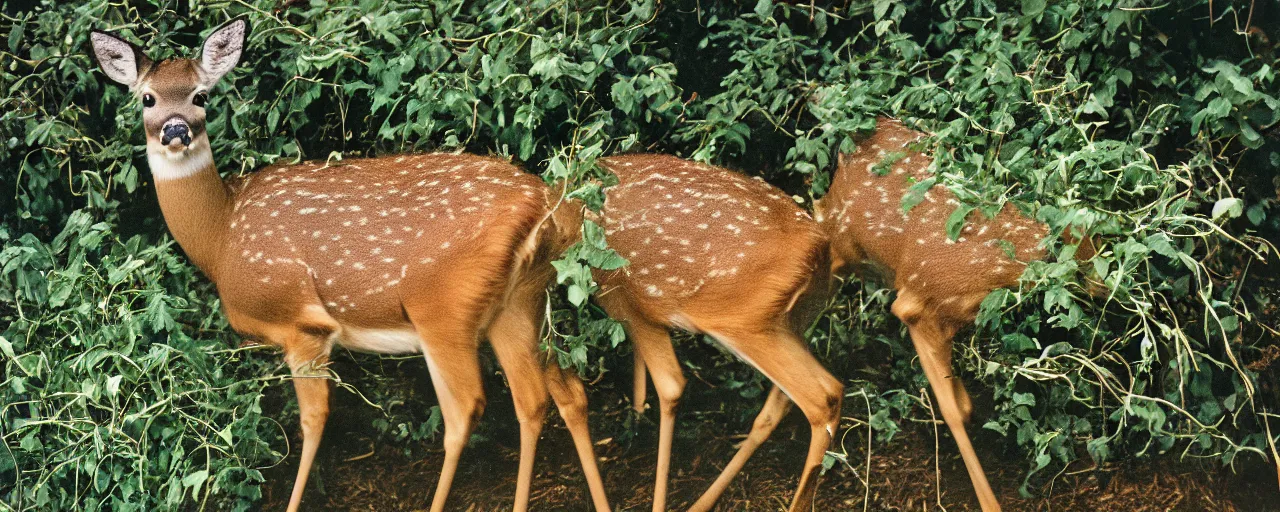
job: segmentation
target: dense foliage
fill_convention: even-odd
[[[264,410],[264,391],[285,382],[276,356],[236,346],[211,287],[182,256],[160,220],[142,154],[137,100],[96,72],[86,50],[89,28],[107,28],[143,45],[152,57],[191,55],[203,32],[234,15],[247,14],[253,27],[245,60],[211,97],[209,128],[219,166],[231,175],[278,161],[441,149],[505,155],[590,203],[600,200],[597,156],[631,150],[668,151],[766,176],[807,204],[826,190],[834,152],[849,147],[881,115],[896,115],[931,133],[938,181],[964,201],[951,229],[973,208],[991,212],[1011,201],[1058,231],[1071,229],[1100,241],[1100,255],[1078,263],[1071,247],[1052,246],[1053,257],[1029,267],[1019,288],[990,295],[975,330],[956,342],[959,368],[995,391],[995,408],[983,426],[1016,442],[1027,455],[1029,483],[1044,482],[1046,468],[1177,450],[1195,457],[1276,459],[1280,298],[1274,242],[1280,232],[1280,94],[1272,36],[1280,13],[1245,1],[1037,0],[954,0],[788,5],[691,2],[399,1],[17,2],[9,0],[0,27],[0,393],[0,508],[150,510],[197,506],[247,509],[260,497],[261,469],[283,458],[288,420],[277,407]],[[809,334],[826,364],[849,381],[873,351],[892,353],[886,379],[850,382],[859,421],[887,440],[905,418],[927,416],[915,397],[922,379],[877,283],[850,283]],[[591,305],[590,266],[620,265],[593,228],[587,240],[557,265],[564,286],[547,347],[588,375],[622,363],[622,331]],[[374,421],[389,437],[418,440],[430,436],[438,419],[385,378],[345,375],[381,409]],[[740,366],[723,374],[747,395],[758,394],[760,383]]]

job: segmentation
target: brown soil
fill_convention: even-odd
[[[978,451],[1005,510],[1170,511],[1280,511],[1280,493],[1274,468],[1258,462],[1234,474],[1215,461],[1178,460],[1172,456],[1110,464],[1100,468],[1072,467],[1059,476],[1040,479],[1035,498],[1023,498],[1017,493],[1027,466],[1015,451],[1001,445],[1012,442],[979,430],[975,435]],[[842,440],[853,468],[836,466],[821,479],[816,510],[935,511],[979,510],[964,467],[945,428],[939,428],[936,458],[934,429],[928,425],[910,426],[890,443],[872,443],[868,472],[865,429],[850,430]],[[412,511],[428,509],[443,455],[438,443],[415,448],[422,455],[405,456],[405,445],[374,442],[359,404],[339,396],[303,505],[306,510]],[[678,423],[670,487],[669,509],[680,510],[691,504],[714,479],[751,423],[738,412],[723,413],[722,404],[743,402],[734,394],[709,390],[693,381]],[[649,410],[629,442],[621,442],[629,409],[616,390],[597,388],[592,407],[592,430],[611,502],[617,510],[649,510],[656,457],[656,411]],[[449,509],[473,511],[507,510],[511,507],[518,456],[518,433],[507,396],[491,396],[484,420],[464,455],[450,496]],[[794,411],[749,463],[719,503],[717,511],[784,510],[789,501],[808,442],[807,423]],[[534,510],[590,510],[589,495],[569,437],[558,417],[552,416],[540,442],[531,505]],[[283,510],[297,465],[297,453],[267,473],[264,506],[266,510]],[[869,473],[870,489],[861,483]]]

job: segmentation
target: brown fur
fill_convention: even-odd
[[[651,320],[667,324],[670,316],[691,311],[696,313],[719,298],[735,297],[744,309],[767,311],[782,317],[797,291],[804,287],[813,274],[813,262],[808,256],[818,253],[827,241],[808,216],[785,194],[761,180],[749,179],[735,173],[663,155],[641,155],[603,159],[602,164],[619,177],[620,183],[608,190],[603,224],[609,245],[631,261],[627,268],[600,274],[605,297],[616,293]],[[765,280],[768,285],[741,290],[739,275]],[[777,246],[791,246],[799,257],[775,254]]]
[[[957,240],[948,239],[945,223],[958,204],[950,191],[939,185],[928,190],[924,201],[904,213],[899,204],[913,183],[929,179],[930,158],[912,146],[925,135],[904,126],[898,120],[880,119],[875,134],[859,143],[855,153],[841,156],[829,193],[815,205],[822,227],[831,239],[833,273],[837,275],[869,271],[881,273],[899,293],[891,309],[907,326],[945,422],[955,438],[984,512],[1000,509],[964,427],[971,414],[971,400],[961,381],[951,373],[952,338],[959,329],[973,322],[982,301],[992,290],[1015,286],[1027,263],[1047,256],[1042,243],[1049,230],[1008,204],[993,219],[976,212],[969,215]],[[1076,257],[1090,259],[1096,250],[1093,240],[1086,239]],[[875,172],[888,163],[890,168],[885,176]]]
[[[537,335],[551,247],[537,242],[540,224],[547,216],[546,193],[539,180],[502,161],[465,155],[435,154],[346,161],[332,166],[319,163],[271,167],[223,187],[212,169],[186,179],[157,182],[167,222],[186,251],[215,281],[232,326],[243,334],[281,347],[299,376],[300,401],[304,389],[317,396],[328,392],[303,377],[325,361],[333,344],[346,344],[357,351],[427,350],[446,418],[447,442],[460,446],[485,406],[475,359],[479,340],[488,333],[515,391],[523,427],[536,422],[540,430],[548,387],[572,425],[589,473],[598,474],[586,432],[584,391],[574,376],[538,362]],[[368,330],[417,332],[421,346],[380,347],[358,339]],[[322,431],[327,399],[312,398],[304,409],[304,430]],[[592,481],[600,509],[607,509],[602,487]]]
[[[643,408],[646,369],[652,377],[662,410],[654,510],[664,510],[675,413],[685,382],[666,330],[674,327],[707,334],[771,378],[776,385],[741,450],[691,510],[708,510],[795,400],[811,423],[811,444],[791,510],[808,509],[814,493],[815,473],[839,419],[842,385],[815,360],[798,334],[826,296],[827,241],[812,219],[781,191],[758,179],[750,179],[726,170],[662,155],[634,155],[602,159],[601,164],[619,177],[619,184],[607,189],[602,221],[608,245],[631,262],[623,269],[595,273],[601,289],[596,298],[609,314],[623,323],[636,346],[636,408]]]
[[[92,32],[93,52],[105,74],[141,95],[149,161],[166,223],[188,256],[214,281],[232,327],[247,337],[280,347],[294,375],[303,432],[302,456],[288,510],[298,510],[329,411],[325,365],[335,344],[359,351],[386,353],[424,352],[445,423],[445,459],[430,509],[442,511],[462,450],[485,405],[477,351],[480,340],[488,336],[510,383],[521,428],[521,453],[514,510],[526,510],[536,448],[550,394],[573,434],[597,510],[608,510],[587,427],[585,391],[577,377],[543,361],[538,349],[544,289],[550,279],[539,228],[548,217],[546,192],[538,179],[501,160],[454,154],[411,155],[321,163],[275,166],[225,184],[214,167],[200,98],[237,63],[248,26],[241,18],[215,29],[204,45],[201,60],[177,59],[155,63],[134,46],[106,32]],[[168,145],[159,143],[165,130],[172,132]]]
[[[925,200],[904,213],[899,202],[913,184],[932,177],[927,170],[932,159],[909,146],[924,136],[894,120],[881,120],[874,135],[859,143],[856,153],[842,156],[828,194],[814,208],[821,213],[820,225],[832,240],[834,270],[838,275],[869,268],[880,273],[897,289],[917,294],[944,317],[964,323],[971,322],[977,305],[991,290],[1015,285],[1027,262],[1045,257],[1040,242],[1047,234],[1047,227],[1026,217],[1009,204],[991,220],[979,212],[971,212],[957,240],[948,239],[945,223],[959,203],[944,186],[935,186],[925,193]],[[892,164],[888,173],[882,176],[874,172],[892,154],[906,155]],[[1011,255],[1002,241],[1011,244]]]
[[[324,163],[267,168],[237,183],[226,236],[217,261],[219,291],[233,307],[256,311],[259,316],[277,316],[271,311],[304,288],[337,322],[365,327],[408,326],[405,311],[428,306],[440,314],[480,320],[490,317],[515,268],[517,249],[544,214],[540,182],[503,161],[463,155],[438,154],[351,161],[327,167]],[[452,282],[449,296],[421,293]],[[279,316],[292,317],[296,312],[284,311]]]
[[[199,85],[200,77],[199,69],[193,60],[185,59],[169,59],[157,62],[142,74],[140,92],[144,94],[153,94],[156,98],[156,106],[144,111],[144,126],[149,142],[159,143],[160,128],[167,119],[178,116],[185,120],[191,129],[193,138],[204,134],[206,121],[205,109],[194,104],[192,100],[196,93],[208,89]]]

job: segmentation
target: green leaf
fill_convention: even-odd
[[[1255,226],[1260,226],[1266,217],[1265,210],[1265,203],[1255,203],[1248,208],[1246,212],[1248,219]]]
[[[202,470],[189,474],[181,479],[184,487],[191,488],[191,493],[193,498],[197,497],[203,484],[208,478],[209,474],[208,470]]]
[[[773,5],[771,0],[757,0],[754,10],[755,14],[761,18],[767,18],[771,16],[773,9]]]
[[[108,395],[113,397],[117,395],[122,378],[123,380],[123,375],[115,375],[107,378],[106,388]]]
[[[974,211],[974,207],[962,204],[953,211],[948,218],[945,224],[945,228],[947,233],[947,237],[952,240],[958,240],[963,229],[965,221],[970,213]]]
[[[1230,101],[1222,97],[1217,97],[1210,101],[1205,110],[1207,113],[1217,118],[1225,118],[1230,114],[1232,107]]]
[[[1220,218],[1225,214],[1230,218],[1235,218],[1240,216],[1243,212],[1243,202],[1240,198],[1229,197],[1218,200],[1214,205],[1212,209],[1212,218],[1216,220]]]
[[[1022,0],[1021,7],[1024,16],[1033,17],[1039,16],[1044,10],[1046,5],[1045,0]]]
[[[568,300],[575,306],[579,307],[583,305],[588,297],[588,293],[583,288],[583,287],[577,284],[573,284],[568,287]]]
[[[1020,333],[1011,333],[1003,336],[1003,341],[1004,349],[1011,353],[1020,353],[1026,351],[1036,350],[1040,347],[1037,342],[1024,334]]]
[[[1095,438],[1086,442],[1086,449],[1092,459],[1096,463],[1103,463],[1109,461],[1110,455],[1109,439],[1105,438]]]
[[[1157,253],[1172,259],[1177,259],[1181,253],[1172,245],[1172,241],[1166,233],[1157,233],[1147,237],[1143,240],[1143,244]]]
[[[1235,332],[1239,330],[1239,317],[1235,315],[1230,315],[1221,318],[1220,325],[1224,332],[1229,333]]]
[[[636,91],[630,82],[626,80],[618,80],[613,85],[611,89],[611,95],[613,100],[622,111],[629,113],[634,112],[637,103],[635,97]]]
[[[233,435],[230,424],[229,424],[218,432],[218,436],[225,442],[227,446],[231,446],[234,444],[233,439]]]
[[[892,4],[891,0],[873,0],[872,4],[873,6],[873,15],[875,20],[882,20],[885,16],[889,8]]]
[[[2,354],[9,360],[13,360],[16,356],[13,350],[12,344],[4,337],[0,335],[0,354]]]
[[[1227,76],[1227,79],[1235,90],[1245,96],[1251,96],[1254,94],[1255,90],[1252,82],[1234,73]]]
[[[622,324],[616,321],[611,321],[609,328],[611,344],[611,348],[615,348],[625,341],[626,337],[625,330]]]
[[[937,177],[931,177],[914,184],[908,188],[901,200],[901,211],[906,214],[913,208],[925,200],[925,193],[931,189],[937,181]]]

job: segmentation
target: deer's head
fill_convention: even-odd
[[[249,27],[245,18],[236,18],[215,29],[203,42],[201,54],[197,59],[178,58],[153,61],[137,46],[111,33],[94,30],[90,37],[95,59],[105,74],[113,80],[127,86],[141,100],[148,155],[156,179],[181,177],[212,163],[208,137],[205,129],[206,121],[205,107],[212,87],[239,62]]]

